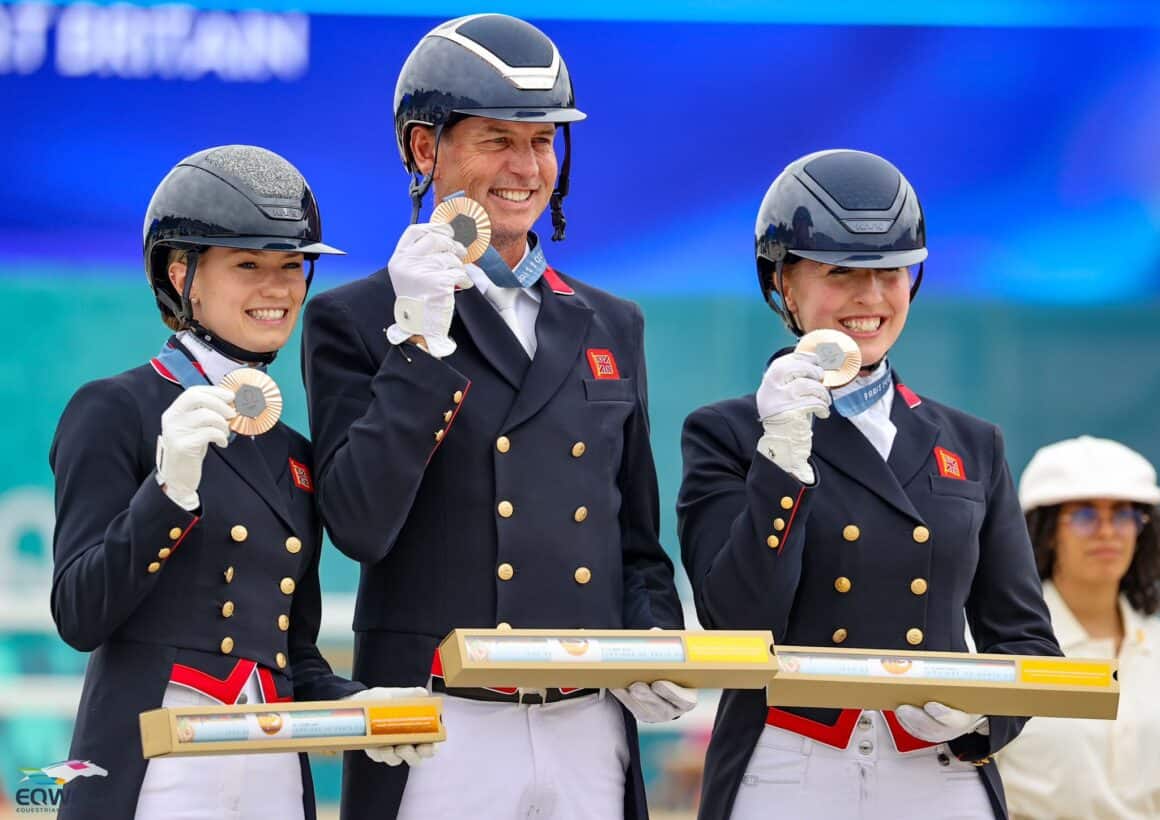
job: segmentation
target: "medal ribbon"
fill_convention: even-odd
[[[840,396],[833,396],[833,407],[841,416],[849,418],[866,411],[886,394],[891,384],[892,374],[890,367],[885,367],[882,374],[871,383],[859,386],[851,392]]]
[[[529,251],[514,271],[491,245],[475,263],[485,274],[492,283],[500,287],[509,288],[515,287],[519,288],[530,287],[540,279],[547,267],[546,259],[537,236],[534,232],[529,232]],[[444,199],[451,199],[464,196],[464,192],[458,190]]]
[[[194,366],[188,357],[177,348],[175,340],[169,340],[163,347],[156,358],[165,368],[177,378],[183,388],[187,389],[194,386],[210,384],[210,380]]]

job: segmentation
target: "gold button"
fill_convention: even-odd
[[[855,525],[851,524],[844,527],[843,532],[843,537],[846,541],[851,542],[857,541],[860,537],[860,529]]]
[[[497,510],[499,515],[504,518],[510,518],[514,512],[514,508],[511,502],[506,500],[504,500],[498,503]]]
[[[780,501],[780,505],[783,509],[788,510],[792,509],[794,505],[794,502],[792,498],[788,496],[783,496]]]
[[[511,624],[506,622],[501,622],[497,625],[496,629],[500,631],[510,631],[512,628]]]
[[[164,560],[171,556],[172,550],[169,548],[162,548],[158,553],[158,558]]]
[[[920,596],[926,593],[928,586],[927,581],[922,578],[915,578],[910,585],[910,589],[913,594],[917,596]]]
[[[585,521],[588,516],[588,509],[584,506],[579,506],[574,513],[574,520],[578,523]]]
[[[233,566],[228,566],[224,572],[224,577],[227,584],[231,583],[234,577],[235,571]]]
[[[924,638],[924,634],[922,630],[917,628],[910,628],[906,634],[906,639],[909,644],[913,645],[917,645],[921,644]]]
[[[290,595],[294,592],[296,586],[294,580],[288,577],[284,577],[280,583],[280,589],[283,594]]]
[[[769,535],[766,541],[768,548],[777,548],[780,543],[780,539],[775,535]]]
[[[239,543],[244,542],[248,536],[248,531],[246,527],[239,524],[240,525],[235,525],[231,528],[230,533],[232,540]]]
[[[783,531],[785,527],[785,521],[781,517],[774,519],[773,524],[773,529],[778,532]]]
[[[500,436],[496,441],[496,449],[501,453],[507,453],[510,449],[510,439],[505,436]]]
[[[577,583],[582,585],[587,584],[591,580],[592,574],[590,569],[584,566],[577,568],[574,574],[574,578]]]
[[[913,540],[918,543],[926,543],[930,537],[930,532],[927,527],[920,525],[913,529]]]
[[[155,573],[159,571],[161,567],[160,563],[155,561],[149,564],[146,570],[151,574]]]
[[[844,643],[848,636],[848,631],[844,628],[839,628],[832,633],[832,641],[836,644]]]
[[[445,433],[443,429],[438,429],[434,435],[434,439],[437,443],[442,441]]]
[[[501,563],[497,569],[497,574],[500,579],[504,581],[510,580],[514,575],[514,567],[509,563]]]
[[[454,415],[453,411],[449,410],[444,412],[443,419],[445,423],[449,423]]]
[[[292,554],[296,554],[300,552],[302,548],[302,543],[300,539],[294,536],[289,536],[285,542],[285,547],[288,552]]]
[[[169,532],[169,536],[171,540],[176,540],[180,538],[182,533],[182,529],[178,527],[173,527]]]
[[[453,395],[453,403],[457,405],[460,404],[463,398],[463,392],[459,390],[456,390]]]
[[[221,611],[222,616],[226,618],[232,617],[236,608],[232,601],[226,601],[223,605]]]
[[[842,594],[848,593],[852,587],[852,583],[848,577],[840,576],[835,580],[834,585],[835,590]]]
[[[579,458],[584,455],[586,448],[586,444],[582,441],[578,441],[572,446],[571,453],[574,458]]]
[[[232,637],[228,637],[223,638],[220,645],[221,652],[224,654],[230,654],[235,646],[235,643]]]
[[[277,620],[278,629],[284,632],[288,630],[290,623],[289,616],[285,614],[280,614]]]
[[[275,658],[276,663],[279,669],[284,669],[287,664],[287,659],[285,654],[281,652],[277,652]]]

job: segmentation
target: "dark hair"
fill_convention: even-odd
[[[1160,535],[1157,530],[1157,518],[1158,508],[1142,504],[1132,504],[1145,515],[1146,519],[1137,539],[1132,562],[1120,583],[1120,589],[1134,609],[1146,615],[1153,615],[1160,607]],[[1041,580],[1050,579],[1054,571],[1055,544],[1062,503],[1035,508],[1026,513],[1026,520],[1034,551],[1038,573]]]

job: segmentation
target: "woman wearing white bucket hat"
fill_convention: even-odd
[[[1155,519],[1160,496],[1155,468],[1139,454],[1118,442],[1085,436],[1048,445],[1034,454],[1018,486],[1056,635],[1066,655],[1081,657],[1118,657],[1121,698],[1116,722],[1037,718],[997,756],[1012,818],[1154,818],[1160,816],[1160,767],[1156,767],[1156,749],[1160,741],[1160,704],[1153,694],[1160,679],[1160,619],[1154,617],[1160,605],[1160,546]]]

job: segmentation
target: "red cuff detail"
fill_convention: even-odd
[[[803,486],[799,491],[795,500],[790,517],[785,529],[782,534],[780,542],[777,549],[779,555],[788,539],[799,507],[802,499],[807,488]]]
[[[425,463],[429,464],[431,459],[441,444],[443,440],[445,440],[450,429],[457,417],[465,402],[472,384],[470,379],[462,390],[462,396],[458,405],[456,405],[451,418],[442,429],[444,434],[442,438],[436,442],[435,446],[431,451]]]
[[[169,546],[170,554],[174,553],[183,542],[188,534],[199,521],[201,516],[194,516],[193,520],[189,524],[178,538]]]

